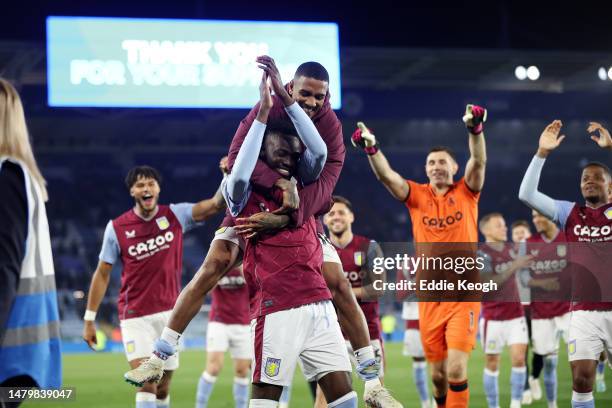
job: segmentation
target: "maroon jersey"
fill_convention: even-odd
[[[567,241],[574,243],[571,248],[572,271],[573,277],[572,297],[574,301],[572,310],[612,310],[612,302],[603,302],[599,301],[603,291],[610,291],[612,275],[609,262],[612,245],[612,202],[595,209],[585,206],[579,206],[575,204],[569,213],[564,224]]]
[[[169,206],[159,205],[158,213],[149,221],[145,221],[136,214],[133,209],[126,212],[112,221],[119,247],[121,259],[123,266],[118,304],[119,317],[123,320],[156,313],[172,309],[180,290],[180,279],[182,267],[182,225]]]
[[[560,287],[559,291],[547,291],[538,287],[531,287],[531,311],[533,319],[548,319],[563,315],[570,310],[569,296],[566,292],[569,287],[566,281],[566,274],[568,270],[569,262],[568,246],[566,240],[565,235],[562,231],[558,231],[557,235],[550,242],[542,234],[535,234],[527,240],[527,254],[532,254],[534,258],[529,266],[531,279],[536,280],[555,278],[559,281]],[[552,301],[543,301],[543,299],[549,299]]]
[[[492,292],[491,296],[485,296],[482,305],[482,315],[485,319],[492,320],[508,320],[524,316],[524,311],[521,303],[516,280],[516,276],[512,275],[504,282],[498,284],[498,291]],[[506,243],[500,251],[487,244],[482,245],[480,251],[480,255],[484,257],[490,273],[495,275],[503,273],[509,269],[517,255],[513,246]],[[503,301],[487,300],[487,298],[496,299],[503,299]]]
[[[237,268],[230,271],[218,282],[216,287],[212,290],[212,302],[209,316],[209,320],[226,324],[238,324],[245,325],[250,323],[249,314],[249,298],[247,285],[240,269]]]
[[[334,245],[337,251],[341,261],[345,275],[353,287],[360,287],[364,286],[364,279],[367,273],[367,265],[368,261],[367,256],[370,246],[374,242],[364,236],[354,235],[352,241],[343,248]],[[381,338],[381,332],[379,310],[379,305],[378,301],[363,301],[359,300],[358,302],[363,312],[367,322],[371,341],[372,340]]]
[[[283,230],[273,235],[264,235],[256,239],[247,240],[244,253],[243,268],[249,291],[251,319],[271,313],[325,300],[331,299],[331,294],[322,275],[322,249],[317,237],[314,217],[310,217],[308,221],[298,227]],[[245,207],[239,217],[248,217],[256,213],[267,210],[272,211],[279,207],[270,196],[266,196],[253,190]]]

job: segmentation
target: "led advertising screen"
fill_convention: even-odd
[[[49,106],[58,107],[151,107],[202,108],[251,108],[259,98],[258,87],[262,72],[255,63],[256,56],[266,54],[274,57],[284,82],[288,82],[301,62],[316,61],[325,66],[330,76],[330,90],[332,107],[337,110],[341,107],[338,26],[334,23],[277,22],[252,21],[193,20],[70,17],[47,17],[47,81]]]

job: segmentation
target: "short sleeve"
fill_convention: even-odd
[[[109,221],[105,229],[103,240],[102,248],[99,257],[100,260],[109,264],[115,264],[120,256],[120,249],[117,237],[113,225],[112,221]]]
[[[405,180],[409,187],[409,192],[408,196],[405,201],[406,206],[409,208],[413,208],[417,207],[419,199],[419,197],[421,193],[419,184],[411,180]]]
[[[183,233],[185,233],[198,226],[204,224],[203,222],[199,223],[193,220],[193,211],[194,203],[180,203],[178,204],[170,204],[170,209],[178,219],[182,227]]]
[[[458,183],[458,187],[462,190],[464,195],[478,202],[480,197],[481,192],[480,191],[476,192],[472,191],[467,184],[464,177],[463,177],[456,183]]]

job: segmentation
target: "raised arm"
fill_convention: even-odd
[[[463,119],[469,132],[469,145],[470,157],[466,165],[464,180],[469,188],[474,192],[480,192],[484,184],[486,164],[486,145],[483,130],[483,124],[486,120],[487,112],[484,108],[474,105],[467,105],[465,114]]]
[[[524,176],[520,186],[519,194],[519,198],[523,203],[539,212],[548,218],[556,222],[560,222],[558,210],[558,206],[552,198],[542,193],[538,189],[539,181],[542,169],[546,158],[552,150],[556,149],[565,137],[564,135],[558,136],[562,125],[560,120],[555,120],[546,127],[540,137],[538,150],[536,154],[533,158]]]
[[[260,86],[260,106],[258,114],[250,128],[245,139],[240,148],[230,175],[227,178],[224,185],[223,194],[229,209],[233,216],[238,215],[244,207],[250,191],[250,180],[258,159],[262,144],[269,113],[272,106],[272,100],[269,87],[267,81],[267,76],[264,72]]]
[[[394,198],[402,202],[406,201],[410,192],[410,187],[404,178],[398,173],[392,169],[388,161],[380,149],[374,135],[362,122],[358,122],[358,128],[352,135],[351,140],[354,146],[362,148],[368,156],[368,160],[373,171],[377,179],[384,185]]]
[[[302,155],[298,170],[298,174],[303,184],[309,184],[318,178],[324,166],[327,156],[327,147],[314,124],[301,107],[294,101],[285,88],[278,70],[273,59],[268,56],[261,56],[256,59],[260,66],[268,75],[270,79],[272,88],[277,96],[281,99],[285,110],[295,127],[300,138],[306,149]]]

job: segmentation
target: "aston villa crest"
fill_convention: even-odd
[[[279,359],[268,357],[266,360],[265,366],[264,371],[265,369],[265,374],[269,377],[274,377],[278,375],[280,367],[281,359]]]
[[[168,219],[164,216],[161,217],[156,219],[157,224],[160,229],[160,230],[164,230],[168,228],[170,225]]]

